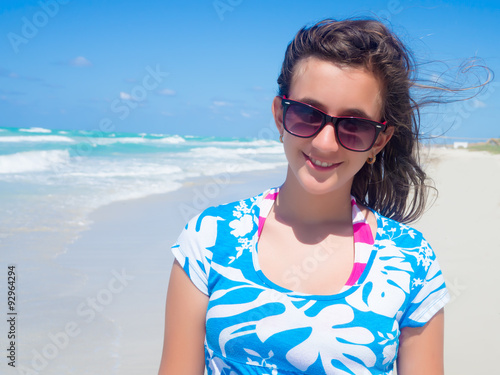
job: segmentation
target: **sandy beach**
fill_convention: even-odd
[[[95,212],[91,218],[95,223],[90,231],[71,247],[67,254],[68,261],[76,261],[75,252],[85,257],[93,256],[96,263],[103,265],[102,274],[106,276],[102,280],[101,285],[106,287],[106,278],[112,278],[112,269],[120,270],[124,269],[131,279],[129,284],[103,312],[121,331],[121,345],[116,354],[119,358],[119,367],[115,367],[117,375],[136,375],[157,374],[163,343],[164,315],[166,294],[171,266],[174,259],[169,249],[188,220],[202,210],[210,206],[225,203],[260,193],[270,186],[279,186],[284,179],[284,170],[276,170],[251,172],[229,175],[209,177],[188,182],[182,189],[170,193],[132,201],[114,203]]]
[[[184,187],[174,192],[110,204],[95,211],[90,217],[94,224],[56,260],[60,269],[89,275],[73,285],[54,285],[53,293],[59,297],[56,309],[62,313],[47,320],[47,325],[38,329],[36,335],[21,325],[18,363],[26,368],[44,374],[95,374],[152,375],[157,373],[162,347],[165,298],[172,259],[169,249],[187,220],[207,206],[227,202],[257,194],[269,187],[280,185],[285,175],[284,168],[267,171],[251,172],[193,180],[185,183]],[[423,232],[437,254],[452,298],[446,309],[445,366],[447,374],[492,374],[496,368],[495,357],[500,346],[500,301],[493,287],[500,282],[500,276],[494,269],[500,260],[500,242],[497,235],[500,219],[500,157],[484,153],[432,148],[426,156],[427,170],[439,191],[438,197],[423,218],[412,225]],[[36,286],[23,284],[20,293]],[[8,374],[17,373],[8,367]]]
[[[498,235],[500,223],[500,155],[493,155],[481,152],[471,152],[464,150],[433,149],[429,154],[431,161],[427,170],[429,175],[434,179],[439,194],[434,204],[418,223],[413,226],[422,231],[436,252],[452,299],[445,309],[445,369],[447,374],[492,374],[497,372],[496,356],[500,347],[500,300],[494,286],[500,284],[500,275],[495,267],[500,260],[500,241]]]

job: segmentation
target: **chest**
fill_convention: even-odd
[[[286,289],[306,294],[329,295],[339,292],[345,285],[352,271],[355,251],[351,226],[344,228],[338,233],[334,234],[327,231],[298,231],[268,219],[257,244],[258,254],[258,263],[263,274],[276,284]]]

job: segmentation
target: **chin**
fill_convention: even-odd
[[[350,194],[351,186],[349,183],[331,179],[327,179],[322,181],[318,180],[313,177],[309,175],[299,179],[301,187],[306,192],[312,195],[325,195],[338,193],[342,194],[347,190]]]

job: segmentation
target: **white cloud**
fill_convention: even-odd
[[[476,99],[475,98],[472,102],[473,109],[474,108],[482,108],[486,107],[486,103],[480,100]]]
[[[169,89],[161,89],[163,90],[159,90],[158,93],[159,95],[168,96],[172,96],[176,94],[176,91]]]
[[[232,105],[232,104],[228,102],[224,101],[213,101],[213,105],[217,107],[233,106]]]
[[[433,83],[439,84],[440,83],[444,83],[444,81],[442,75],[439,75],[435,73],[434,72],[431,76],[430,81]]]
[[[71,60],[70,60],[69,64],[76,67],[87,67],[92,65],[92,64],[89,60],[82,56],[79,56],[75,58]]]
[[[248,113],[243,111],[241,111],[241,115],[244,117],[249,118],[252,116]]]
[[[420,37],[419,39],[423,39],[434,35],[434,33],[429,33],[425,35]]]
[[[133,101],[135,99],[129,94],[124,92],[120,92],[119,97],[120,95],[120,99],[125,100]]]

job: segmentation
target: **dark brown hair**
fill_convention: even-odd
[[[410,222],[419,218],[425,209],[428,192],[427,177],[419,164],[419,107],[409,94],[415,80],[415,65],[412,55],[398,38],[381,22],[374,20],[350,20],[338,21],[327,19],[312,26],[301,29],[287,48],[278,83],[280,96],[288,95],[297,63],[308,57],[313,57],[344,66],[351,66],[365,68],[373,73],[381,81],[384,88],[382,108],[383,121],[387,121],[388,125],[394,127],[394,134],[386,146],[378,155],[374,165],[365,164],[355,176],[351,192],[358,202],[372,208],[386,216],[402,222]]]

